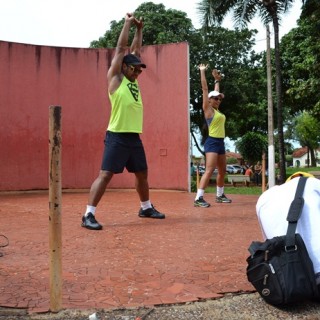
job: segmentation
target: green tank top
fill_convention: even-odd
[[[209,125],[209,136],[216,138],[225,138],[225,122],[226,118],[225,115],[220,112],[216,110],[213,118]]]
[[[109,123],[107,130],[114,132],[121,132],[142,133],[143,121],[143,105],[141,97],[140,91],[137,80],[134,82],[129,81],[126,77],[123,77],[121,84],[115,92],[111,94],[109,92],[109,97],[111,104],[111,113]]]

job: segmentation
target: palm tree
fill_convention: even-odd
[[[201,16],[204,30],[213,25],[220,25],[227,14],[232,10],[235,25],[239,27],[245,27],[257,14],[261,19],[262,23],[266,26],[271,22],[273,23],[274,33],[275,61],[276,78],[277,120],[279,147],[280,177],[280,183],[284,182],[286,177],[285,154],[283,127],[283,113],[282,84],[279,39],[279,23],[282,14],[287,12],[292,6],[294,0],[203,0],[198,3],[198,9]],[[305,0],[301,0],[304,6]]]

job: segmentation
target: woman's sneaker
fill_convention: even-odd
[[[205,208],[210,207],[210,204],[205,201],[202,196],[200,197],[196,200],[194,202],[194,206],[197,207],[201,207]]]
[[[216,199],[216,203],[231,203],[232,201],[232,200],[226,197],[225,194],[220,195],[222,196],[217,196]]]

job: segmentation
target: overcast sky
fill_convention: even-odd
[[[21,0],[0,0],[0,40],[23,43],[68,47],[89,47],[91,41],[99,39],[109,29],[111,20],[119,20],[124,17],[127,12],[134,12],[137,7],[142,3],[147,1],[135,0]],[[196,28],[200,27],[199,17],[197,10],[197,4],[200,0],[168,0],[156,1],[154,3],[163,3],[167,9],[171,8],[186,12]],[[288,15],[283,20],[283,24],[280,28],[280,36],[284,35],[292,28],[296,26],[296,20],[299,18],[301,5],[300,1],[294,1],[295,4]],[[255,49],[257,51],[265,50],[265,30],[257,18],[249,27],[260,30],[256,38],[257,42]],[[232,30],[233,26],[230,19],[226,19],[223,26]]]

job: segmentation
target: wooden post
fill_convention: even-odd
[[[61,310],[62,306],[62,240],[61,215],[61,200],[62,196],[61,177],[61,106],[50,106],[49,109],[49,244],[50,256],[49,254],[50,262],[50,310],[53,312],[57,312]]]
[[[262,191],[263,193],[266,189],[266,165],[265,154],[263,151],[262,158],[262,173],[261,171],[262,179]]]
[[[200,177],[199,174],[199,168],[197,165],[196,173],[196,177],[197,191],[199,188]]]

